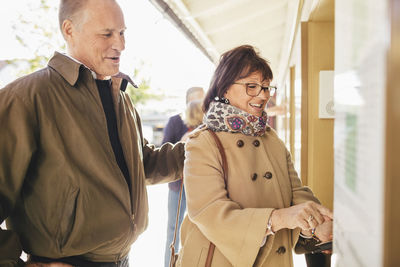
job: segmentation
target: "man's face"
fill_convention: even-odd
[[[73,24],[70,37],[67,41],[70,55],[84,64],[97,74],[97,79],[103,79],[107,76],[111,76],[119,73],[120,54],[125,48],[124,30],[126,29],[122,11],[118,5],[112,0],[89,0],[84,8],[78,15],[78,22]]]

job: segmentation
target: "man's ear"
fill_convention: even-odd
[[[65,40],[68,42],[72,41],[73,34],[75,29],[74,30],[74,26],[71,20],[67,19],[63,21],[61,28],[61,30]]]

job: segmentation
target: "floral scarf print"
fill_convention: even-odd
[[[207,126],[209,128],[214,131],[219,132],[219,131],[237,133],[242,133],[249,136],[260,136],[264,135],[266,129],[267,123],[267,115],[265,111],[262,112],[262,116],[260,117],[252,115],[238,108],[231,105],[219,102],[211,102],[209,109],[204,118],[204,122]]]

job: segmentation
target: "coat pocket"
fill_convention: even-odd
[[[57,236],[58,246],[61,252],[67,242],[69,238],[73,228],[75,221],[77,205],[77,201],[79,196],[79,192],[80,192],[79,188],[76,188],[70,192],[64,202],[61,208],[60,213],[58,233]]]

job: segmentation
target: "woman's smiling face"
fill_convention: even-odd
[[[270,80],[263,80],[263,77],[260,72],[257,71],[252,73],[246,77],[238,80],[228,88],[228,89],[225,93],[224,97],[229,100],[230,104],[250,114],[260,117],[267,103],[270,98],[270,92],[267,90],[263,90],[256,96],[251,96],[246,93],[246,88],[248,83],[252,83],[260,85],[265,87],[270,85]]]

